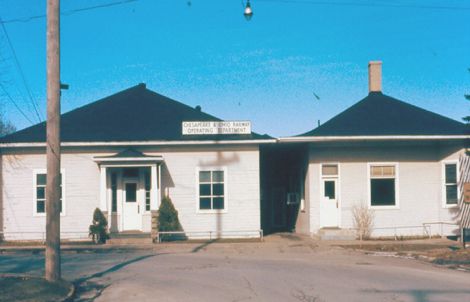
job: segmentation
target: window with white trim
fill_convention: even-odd
[[[458,203],[458,189],[457,168],[457,164],[455,163],[445,163],[444,166],[444,175],[445,197],[445,204],[448,205],[457,205]]]
[[[145,211],[150,211],[151,205],[151,175],[149,172],[145,172],[144,178],[145,180]]]
[[[35,205],[35,213],[38,214],[45,214],[46,210],[46,181],[47,177],[46,173],[35,173],[35,199],[34,197]],[[63,180],[63,176],[61,172],[60,183],[60,188],[61,186],[60,194],[60,210],[61,214],[63,213],[62,209],[63,209],[62,203],[63,193],[63,185],[62,187]]]
[[[225,176],[224,170],[202,170],[198,172],[199,192],[199,210],[224,210],[226,205],[225,204]]]
[[[397,192],[396,185],[396,165],[370,165],[370,205],[374,207],[389,206],[397,206],[396,193]]]

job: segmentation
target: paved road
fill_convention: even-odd
[[[286,238],[273,237],[264,243],[213,244],[207,246],[183,244],[156,247],[155,251],[114,252],[65,254],[63,265],[64,278],[75,281],[79,288],[77,301],[267,301],[301,301],[305,302],[336,301],[410,301],[414,302],[435,301],[470,301],[470,274],[437,267],[409,259],[368,255],[336,247],[324,246],[308,239],[290,236]],[[9,272],[42,274],[43,255],[15,255],[0,255],[0,272]]]

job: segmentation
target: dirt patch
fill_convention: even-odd
[[[448,265],[449,264],[455,264],[470,265],[470,249],[456,249],[458,250],[445,251],[439,250],[429,251],[426,256],[433,259],[432,262],[436,264]]]
[[[439,249],[451,250],[453,248],[450,246],[442,246],[434,244],[424,244],[426,243],[420,244],[400,243],[392,244],[389,243],[385,244],[370,244],[358,245],[360,244],[354,245],[341,245],[341,247],[351,249],[368,251],[387,252],[408,252],[423,251],[427,251]]]
[[[439,244],[411,243],[397,243],[395,244],[387,243],[382,244],[346,245],[341,245],[341,247],[351,249],[363,251],[369,254],[377,255],[396,256],[418,259],[438,265],[446,266],[450,268],[465,270],[470,272],[470,249],[463,249],[460,245],[451,244],[447,245]]]
[[[51,283],[41,278],[21,276],[0,276],[0,302],[15,301],[30,302],[62,301],[66,298],[72,289],[72,285],[68,282],[64,281],[60,281],[55,283]]]

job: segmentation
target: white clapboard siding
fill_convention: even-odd
[[[162,192],[168,192],[178,212],[183,229],[188,232],[201,231],[229,231],[260,230],[259,156],[258,146],[244,147],[199,147],[162,148],[154,149],[147,147],[145,153],[162,155],[164,159],[162,182]],[[32,153],[22,150],[21,152],[9,151],[2,154],[3,199],[3,232],[7,240],[21,239],[43,239],[45,228],[45,217],[33,215],[35,190],[33,186],[34,177],[33,170],[46,168],[46,155],[39,153]],[[63,150],[62,159],[62,167],[65,177],[65,215],[61,216],[61,229],[63,238],[74,238],[86,236],[91,222],[93,210],[100,205],[100,172],[98,166],[93,160],[94,156],[111,155],[122,150],[97,148],[85,150]],[[197,212],[198,200],[196,194],[196,168],[206,166],[227,168],[228,208],[227,212],[219,215],[202,213]],[[143,215],[143,227],[145,231],[150,231],[150,215]]]
[[[422,223],[439,222],[457,222],[456,208],[446,208],[443,203],[443,161],[458,160],[462,150],[449,148],[444,150],[431,147],[424,148],[407,146],[399,147],[385,147],[315,148],[311,148],[310,153],[309,171],[310,201],[310,232],[317,233],[320,227],[320,167],[321,163],[338,163],[340,167],[340,176],[339,183],[340,189],[341,219],[340,228],[354,228],[352,209],[355,204],[365,203],[369,205],[368,163],[398,163],[398,199],[399,207],[395,209],[375,209],[374,236],[393,236],[396,231],[400,235],[423,235]],[[446,227],[447,234],[455,234],[455,227]],[[396,230],[392,228],[401,226],[410,227]]]

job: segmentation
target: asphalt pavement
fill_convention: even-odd
[[[411,259],[389,256],[376,256],[324,244],[305,237],[291,236],[274,236],[261,243],[222,243],[157,245],[154,249],[142,250],[113,250],[64,252],[62,268],[64,278],[75,282],[78,289],[75,301],[266,301],[304,301],[309,302],[332,301],[408,301],[416,302],[433,301],[470,301],[470,273],[452,270]],[[22,252],[0,255],[0,272],[43,274],[44,258],[42,253]]]

